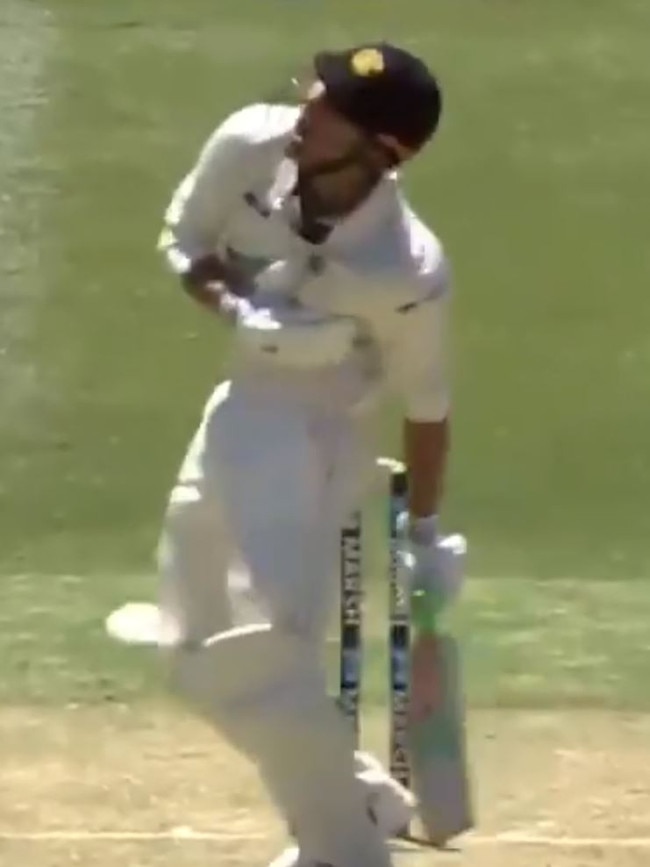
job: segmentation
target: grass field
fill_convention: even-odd
[[[227,341],[217,325],[180,298],[153,251],[161,214],[173,186],[222,114],[267,92],[318,46],[389,35],[426,55],[444,82],[447,110],[438,143],[405,179],[415,204],[446,241],[456,272],[454,449],[445,518],[471,539],[470,582],[453,624],[463,638],[473,763],[480,809],[479,837],[462,856],[467,865],[638,865],[648,860],[650,792],[644,778],[649,756],[650,489],[648,376],[650,372],[647,216],[650,187],[647,38],[650,8],[643,0],[332,0],[114,0],[112,4],[77,0],[2,0],[0,7],[0,767],[0,865],[138,865],[263,864],[280,842],[281,830],[259,796],[251,770],[165,699],[155,660],[111,648],[102,635],[101,619],[114,603],[153,593],[152,556],[164,497],[203,400],[219,373]],[[377,579],[369,613],[368,740],[381,747],[384,683],[381,511],[374,510],[367,554]],[[216,839],[175,840],[167,832],[178,824],[216,835]],[[387,410],[383,446],[396,451],[394,414]],[[546,838],[544,844],[496,837],[510,831]]]

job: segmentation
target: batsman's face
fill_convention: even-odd
[[[295,160],[300,170],[307,171],[320,165],[345,156],[364,142],[363,134],[352,124],[339,114],[328,102],[324,87],[318,80],[309,90],[286,155]]]

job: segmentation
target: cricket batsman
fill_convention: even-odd
[[[327,689],[323,649],[338,585],[337,557],[340,528],[368,490],[376,467],[370,434],[384,395],[394,395],[403,411],[403,458],[408,470],[408,511],[403,520],[412,581],[443,601],[452,592],[448,560],[441,556],[438,518],[449,439],[449,397],[446,342],[450,285],[448,264],[440,241],[413,211],[400,188],[400,170],[430,142],[441,116],[439,83],[421,59],[392,44],[376,43],[316,55],[295,104],[252,104],[227,117],[210,137],[168,206],[158,247],[186,293],[232,329],[232,354],[228,376],[210,395],[170,496],[159,546],[162,592],[160,605],[175,689],[236,748],[255,763],[268,793],[297,842],[274,862],[277,867],[389,867],[388,837],[408,822],[414,801],[371,756],[356,752],[353,733]],[[418,675],[425,693],[427,674]]]

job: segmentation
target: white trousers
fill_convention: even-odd
[[[368,816],[364,796],[354,777],[354,735],[326,691],[324,655],[326,633],[338,587],[338,543],[340,527],[358,504],[372,476],[374,461],[358,426],[347,416],[329,415],[225,382],[212,394],[182,466],[167,509],[159,552],[162,580],[161,607],[175,622],[186,642],[171,655],[176,688],[237,747],[255,761],[271,797],[291,825],[306,857],[339,867],[386,867],[390,862],[387,846]]]

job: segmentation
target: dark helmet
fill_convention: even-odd
[[[435,132],[439,122],[442,106],[441,92],[437,79],[422,60],[405,50],[385,42],[377,42],[337,52],[319,52],[314,59],[316,74],[325,87],[328,101],[341,115],[392,150],[399,161],[407,158],[422,148]]]

